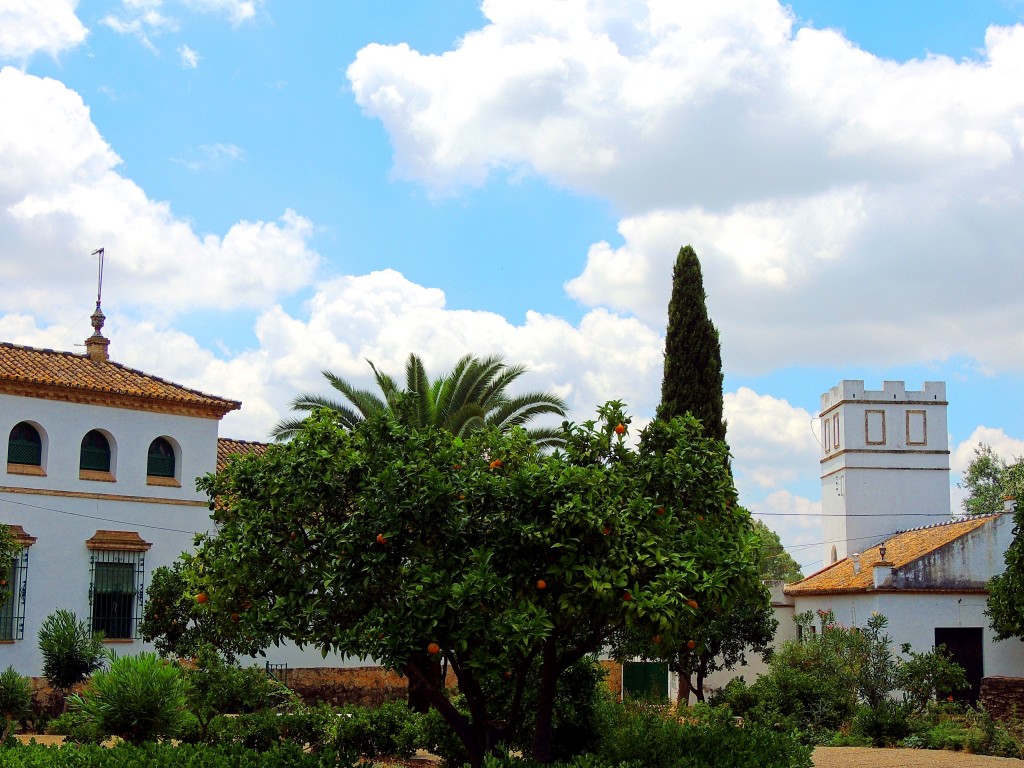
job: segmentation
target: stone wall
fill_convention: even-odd
[[[1007,719],[1011,717],[1024,718],[1024,678],[1010,677],[984,677],[981,683],[980,696],[980,702],[991,715],[998,719]]]
[[[372,707],[387,701],[400,700],[405,701],[408,693],[408,680],[402,676],[375,666],[350,668],[296,668],[287,670],[286,684],[308,703],[325,703],[336,706],[354,704]]]

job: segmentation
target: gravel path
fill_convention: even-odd
[[[1016,759],[974,755],[960,752],[932,750],[894,749],[883,749],[852,747],[819,747],[814,750],[813,758],[815,768],[994,768],[1010,768],[1024,766],[1024,761]]]

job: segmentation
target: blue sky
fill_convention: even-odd
[[[496,353],[530,364],[529,388],[553,388],[566,396],[578,421],[605,399],[625,399],[642,424],[658,401],[665,306],[672,261],[680,245],[692,242],[703,260],[709,309],[722,334],[730,437],[741,494],[811,569],[819,556],[817,450],[811,425],[820,394],[842,379],[948,382],[952,481],[980,439],[1009,456],[1024,454],[1024,321],[1017,272],[1023,238],[1024,4],[1007,0],[800,1],[734,0],[717,4],[598,0],[284,3],[272,0],[42,0],[31,6],[0,2],[0,274],[8,288],[0,299],[0,340],[72,350],[87,334],[95,277],[91,250],[107,247],[104,301],[114,359],[245,403],[222,424],[222,435],[263,440],[296,391],[320,389],[322,367],[367,382],[366,357],[397,373],[412,350],[441,372],[465,352]]]

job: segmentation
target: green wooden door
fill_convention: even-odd
[[[624,662],[623,667],[623,693],[624,697],[657,701],[664,701],[668,699],[668,671],[667,664],[663,662]]]

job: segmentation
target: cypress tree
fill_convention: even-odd
[[[725,441],[726,425],[723,419],[723,375],[718,331],[708,316],[701,267],[697,255],[690,245],[680,248],[674,268],[672,292],[668,310],[668,324],[666,334],[661,402],[657,410],[657,418],[666,420],[688,412],[701,421],[708,436]]]

